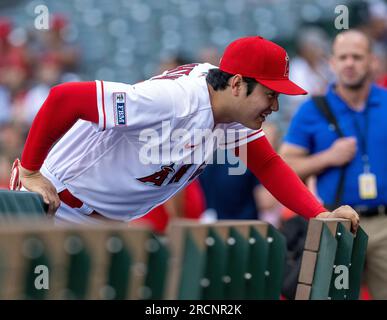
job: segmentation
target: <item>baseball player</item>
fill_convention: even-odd
[[[238,156],[244,146],[247,153],[243,160],[260,181],[282,204],[306,218],[317,217],[339,217],[351,219],[354,231],[360,222],[357,214],[351,207],[343,206],[329,213],[308,190],[297,176],[275,152],[267,140],[261,128],[262,123],[269,114],[278,110],[278,94],[298,95],[308,93],[288,79],[289,69],[289,57],[283,48],[259,36],[238,38],[226,48],[218,68],[207,63],[185,65],[134,85],[103,81],[67,83],[53,87],[32,124],[20,162],[16,161],[11,182],[11,189],[21,188],[40,193],[57,220],[80,223],[90,223],[108,220],[128,221],[144,215],[156,206],[162,204],[199,175],[216,149],[222,147],[234,150]],[[198,132],[223,132],[220,143],[203,145],[202,140],[196,138]]]

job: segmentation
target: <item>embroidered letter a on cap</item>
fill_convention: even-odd
[[[126,119],[126,94],[123,92],[115,92],[117,93],[113,93],[114,109],[115,121],[115,125],[118,126],[124,126],[127,124]]]

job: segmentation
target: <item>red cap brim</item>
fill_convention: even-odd
[[[308,92],[303,89],[290,80],[268,80],[256,79],[258,82],[270,89],[279,93],[280,93],[288,95],[306,95]]]

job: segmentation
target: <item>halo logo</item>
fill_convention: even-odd
[[[287,53],[286,52],[285,61],[285,68],[284,77],[289,77],[289,57]]]

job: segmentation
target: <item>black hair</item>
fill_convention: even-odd
[[[225,90],[228,85],[229,80],[233,75],[229,73],[223,71],[217,68],[214,68],[209,70],[207,75],[206,78],[207,83],[211,85],[214,89],[216,91],[221,90]],[[243,81],[247,83],[247,91],[246,96],[250,95],[253,91],[258,82],[253,78],[245,77],[243,77]]]

